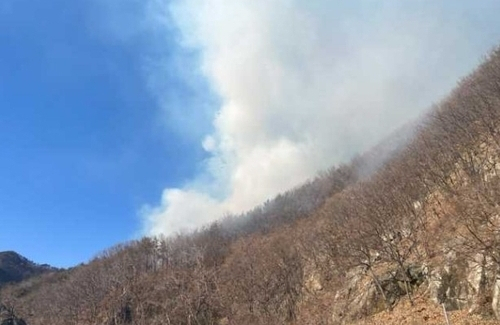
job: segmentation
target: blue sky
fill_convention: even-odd
[[[123,26],[144,24],[140,6],[127,0],[116,10],[91,1],[42,0],[1,0],[0,12],[0,250],[15,250],[38,262],[66,266],[85,261],[102,249],[140,234],[141,222],[137,213],[145,203],[156,201],[164,186],[178,184],[194,173],[205,154],[198,144],[197,133],[211,126],[198,118],[196,132],[181,132],[161,109],[155,87],[178,97],[171,105],[196,105],[198,95],[203,89],[201,83],[194,88],[189,83],[176,77],[175,66],[162,65],[162,77],[152,86],[149,70],[175,56],[194,57],[192,53],[180,53],[173,42],[176,33],[145,27],[130,33],[122,31]]]
[[[0,250],[15,250],[36,262],[65,267],[87,261],[100,251],[115,244],[144,235],[168,234],[193,229],[227,214],[241,212],[311,177],[320,169],[345,161],[438,101],[500,41],[499,1],[415,1],[405,6],[399,1],[350,1],[348,6],[327,1],[233,0],[0,0]]]

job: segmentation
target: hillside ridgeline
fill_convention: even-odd
[[[489,324],[500,317],[500,50],[497,49],[443,101],[435,106],[412,128],[412,138],[397,142],[398,146],[382,146],[356,158],[349,164],[333,168],[300,187],[291,190],[241,216],[229,217],[190,234],[169,238],[146,238],[111,248],[86,264],[58,274],[42,275],[26,284],[10,285],[0,291],[0,299],[31,325],[102,324],[251,325],[280,324],[401,324],[444,323],[443,307],[455,324]],[[378,152],[387,152],[383,157],[377,156]]]
[[[43,274],[49,272],[57,270],[45,264],[44,265],[40,265],[33,262],[15,252],[11,251],[5,251],[0,253],[0,287],[5,284],[12,283],[20,282],[29,278]]]

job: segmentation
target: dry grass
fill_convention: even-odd
[[[407,300],[401,301],[392,312],[385,311],[354,323],[351,325],[419,325],[423,324],[438,325],[446,325],[442,307],[435,304],[424,298],[420,297],[415,299],[415,303],[412,307]],[[500,324],[499,320],[484,319],[476,315],[468,315],[466,310],[448,312],[448,316],[450,325],[487,325]]]

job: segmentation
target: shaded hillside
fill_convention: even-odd
[[[24,320],[19,318],[14,314],[13,310],[8,308],[0,303],[0,324],[3,325],[26,325],[25,321]]]
[[[8,283],[19,282],[24,280],[50,271],[54,271],[55,269],[47,265],[40,265],[33,262],[15,252],[11,251],[7,251],[3,252],[0,252],[0,286]]]
[[[449,96],[432,108],[410,133],[398,133],[402,139],[391,139],[346,165],[334,168],[302,186],[283,194],[240,217],[231,217],[189,234],[168,238],[146,238],[110,248],[88,263],[56,276],[42,275],[29,285],[23,283],[3,289],[0,293],[30,324],[183,324],[187,325],[272,324],[383,324],[391,318],[402,324],[418,324],[438,317],[440,308],[449,312],[455,324],[485,324],[500,317],[500,48],[469,76],[463,79]],[[404,313],[406,309],[420,314]]]

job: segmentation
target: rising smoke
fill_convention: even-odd
[[[349,1],[342,4],[333,1],[237,0],[185,0],[163,4],[165,11],[183,35],[178,45],[199,51],[201,58],[200,66],[189,67],[199,69],[220,98],[221,104],[213,118],[214,131],[199,141],[211,157],[203,163],[204,170],[181,188],[165,188],[159,206],[145,208],[143,212],[146,234],[169,234],[198,227],[227,213],[241,212],[311,177],[319,170],[349,159],[353,154],[365,150],[410,119],[414,118],[449,91],[457,80],[477,64],[481,55],[497,41],[472,44],[466,38],[482,31],[470,25],[467,19],[478,13],[452,2],[447,5],[418,1],[404,7],[397,1]],[[491,7],[499,7],[493,1],[484,3]]]

